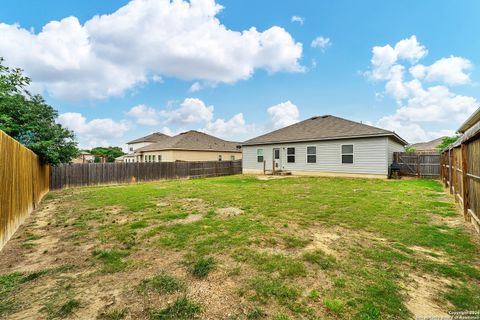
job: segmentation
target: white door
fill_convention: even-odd
[[[280,148],[273,148],[273,160],[274,158],[273,164],[274,168],[273,169],[274,171],[281,170],[281,161]]]

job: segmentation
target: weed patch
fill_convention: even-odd
[[[172,319],[185,320],[194,319],[198,318],[201,311],[201,307],[197,304],[191,301],[187,297],[182,297],[177,299],[174,303],[163,309],[159,311],[152,313],[150,318],[153,320],[168,319]]]

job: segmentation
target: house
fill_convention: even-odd
[[[416,153],[417,152],[422,153],[434,152],[438,152],[437,146],[440,145],[445,137],[441,137],[427,142],[423,142],[410,145],[410,147],[414,148]]]
[[[247,174],[258,174],[266,171],[287,171],[293,174],[304,175],[356,175],[378,177],[386,177],[395,151],[403,151],[407,142],[394,132],[330,115],[325,115],[311,118],[246,141],[242,144],[243,158],[243,172]]]
[[[163,141],[163,140],[171,138],[171,137],[165,134],[159,132],[155,132],[146,136],[132,140],[132,141],[127,142],[127,146],[128,154],[115,158],[115,162],[136,162],[136,157],[135,159],[134,151],[141,148],[157,142]]]
[[[95,161],[95,155],[88,153],[90,152],[81,151],[77,158],[72,159],[71,163],[77,164],[92,163]]]
[[[162,140],[162,141],[150,144],[134,151],[135,162],[158,162],[189,161],[211,161],[234,160],[238,160],[242,158],[242,152],[237,142],[226,141],[204,133],[191,130]]]

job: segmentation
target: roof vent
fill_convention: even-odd
[[[329,117],[329,115],[325,115],[320,117],[324,119]]]
[[[318,116],[313,116],[315,117],[311,117],[310,120],[315,120],[319,118]]]

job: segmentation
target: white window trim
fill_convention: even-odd
[[[265,162],[265,149],[263,148],[256,148],[256,163],[261,163]],[[263,161],[259,162],[261,161],[258,161],[258,156],[259,158],[258,151],[258,150],[262,150],[262,154],[263,153],[261,156],[263,157]]]
[[[305,158],[307,166],[308,165],[313,165],[317,164],[318,153],[317,152],[317,146],[315,145],[307,145],[306,148],[306,158]],[[312,154],[308,154],[308,148],[310,147],[315,147],[315,162],[310,163],[309,161],[308,163],[308,156],[310,155],[314,155]]]
[[[293,146],[289,146],[285,147],[285,164],[288,165],[295,164],[297,163],[296,159],[297,161],[297,150],[296,152],[297,147]],[[294,162],[288,162],[288,148],[293,148],[295,152],[294,154],[295,160]]]
[[[355,164],[355,144],[353,143],[345,143],[340,145],[340,164],[343,165],[348,165],[350,166]],[[344,155],[352,155],[352,163],[343,163],[342,156]],[[352,153],[346,153],[344,154],[342,151],[344,145],[351,145],[353,150],[352,149]]]

